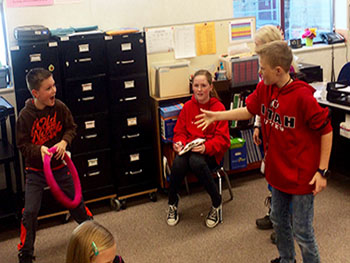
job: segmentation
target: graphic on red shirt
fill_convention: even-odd
[[[33,144],[42,145],[56,136],[58,132],[62,131],[62,125],[60,121],[56,123],[56,112],[53,117],[47,116],[48,117],[43,117],[34,121],[31,131],[31,135],[32,141]]]

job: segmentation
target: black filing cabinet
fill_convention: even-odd
[[[109,102],[107,94],[107,61],[105,51],[105,43],[104,34],[100,33],[94,34],[81,34],[80,35],[59,37],[60,49],[61,66],[63,74],[63,88],[64,100],[71,111],[77,126],[77,134],[72,143],[71,151],[72,153],[72,159],[77,169],[81,181],[83,196],[86,201],[92,200],[115,194],[115,190],[112,178],[111,167],[110,131]]]
[[[155,192],[155,164],[152,145],[152,126],[147,71],[145,40],[144,33],[136,33],[113,36],[106,36],[106,47],[109,69],[109,94],[111,121],[112,129],[111,128],[113,165],[116,176],[115,181],[118,199],[122,199],[125,196],[135,195],[149,191],[150,195]]]
[[[25,77],[29,70],[33,68],[40,67],[44,68],[52,72],[56,85],[57,90],[56,93],[56,97],[62,99],[62,91],[60,67],[59,61],[58,48],[58,41],[50,41],[48,42],[31,42],[18,44],[11,47],[11,55],[13,72],[14,78],[16,102],[17,106],[17,112],[19,112],[24,106],[27,99],[32,97],[27,87]]]

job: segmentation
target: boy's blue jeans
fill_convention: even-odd
[[[280,191],[272,187],[272,209],[270,217],[277,237],[277,246],[281,259],[280,263],[285,263],[294,262],[295,255],[294,238],[295,238],[301,250],[303,262],[308,263],[320,263],[320,258],[318,249],[314,234],[313,224],[314,210],[314,198],[313,194],[297,195],[288,194]],[[290,206],[292,203],[292,211],[290,211]]]

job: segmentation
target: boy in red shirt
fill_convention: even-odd
[[[320,258],[313,230],[314,202],[314,196],[323,190],[327,184],[328,165],[332,143],[332,128],[330,122],[328,109],[320,107],[313,95],[315,90],[305,82],[291,79],[289,71],[293,56],[291,50],[284,41],[274,41],[261,47],[256,51],[259,56],[260,72],[263,80],[258,84],[256,89],[246,100],[246,107],[224,112],[211,112],[202,110],[203,114],[199,115],[196,124],[204,130],[211,122],[219,120],[242,120],[249,119],[258,114],[261,119],[265,156],[263,163],[266,180],[272,187],[272,209],[271,218],[277,238],[277,245],[280,256],[270,262],[275,263],[284,263],[295,262],[294,236],[301,249],[303,262],[313,263],[320,262]],[[292,211],[290,211],[290,203],[292,203]]]

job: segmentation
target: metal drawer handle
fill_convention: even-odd
[[[138,132],[137,134],[129,135],[127,135],[127,137],[128,139],[133,138],[139,137],[140,135]]]
[[[84,101],[88,101],[93,100],[96,98],[93,96],[89,96],[91,97],[83,97],[82,100]]]
[[[128,101],[137,100],[137,96],[133,96],[135,97],[128,97],[124,99],[124,101]]]
[[[141,169],[137,171],[130,171],[129,173],[132,175],[134,175],[142,173],[144,171]]]
[[[97,134],[92,134],[90,135],[86,135],[85,138],[88,139],[96,138],[97,136]]]
[[[130,64],[135,62],[135,60],[129,60],[125,61],[121,61],[122,64]]]
[[[83,59],[79,59],[78,62],[90,62],[93,60],[90,58],[81,58]]]
[[[100,174],[100,171],[95,171],[97,172],[88,173],[88,176],[95,176]]]

